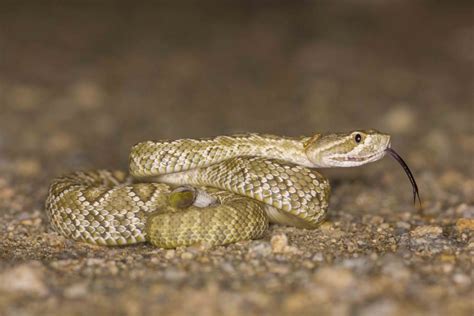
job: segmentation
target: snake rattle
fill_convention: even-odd
[[[46,202],[46,210],[53,228],[67,238],[99,245],[124,245],[147,241],[158,247],[169,248],[204,243],[211,245],[222,245],[244,240],[261,238],[269,223],[275,223],[310,229],[315,228],[324,219],[328,209],[330,190],[330,183],[315,168],[358,166],[381,159],[387,152],[402,165],[412,184],[414,196],[421,202],[415,180],[406,163],[391,147],[389,135],[373,130],[362,130],[348,133],[328,134],[317,134],[311,137],[292,138],[258,134],[223,136],[207,139],[181,139],[172,141],[142,142],[132,147],[129,160],[130,177],[119,171],[98,170],[86,172],[77,172],[55,179],[51,185]]]

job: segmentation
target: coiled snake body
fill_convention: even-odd
[[[329,181],[314,169],[318,167],[334,167],[355,166],[380,159],[390,145],[390,136],[373,130],[339,134],[317,134],[311,137],[292,138],[254,134],[216,137],[211,139],[184,139],[172,141],[144,142],[133,146],[130,156],[130,176],[126,176],[123,172],[102,170],[74,173],[55,179],[52,184],[46,202],[46,209],[54,229],[68,238],[100,245],[122,245],[148,241],[159,247],[170,248],[201,243],[219,245],[261,237],[270,222],[307,228],[315,228],[324,218],[328,208],[330,189]]]

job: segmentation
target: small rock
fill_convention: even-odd
[[[341,290],[346,289],[354,284],[355,280],[354,276],[350,270],[345,268],[333,267],[325,267],[318,270],[314,277],[314,281],[322,285],[330,288],[334,288],[336,290]]]
[[[68,241],[64,236],[59,234],[55,232],[50,232],[52,233],[45,233],[44,236],[45,241],[51,246],[54,247],[64,247],[65,245]]]
[[[315,265],[312,261],[308,260],[304,260],[302,263],[302,266],[308,269],[312,269],[316,266]]]
[[[14,197],[15,196],[15,192],[13,188],[9,185],[6,179],[0,177],[0,199],[4,201],[8,200]]]
[[[267,256],[271,254],[272,252],[272,247],[268,242],[262,241],[254,241],[256,242],[252,242],[251,246],[249,248],[248,254],[252,256]]]
[[[328,220],[326,220],[326,221],[322,223],[319,227],[319,229],[322,231],[326,231],[324,232],[331,230],[335,229],[334,228],[334,226],[332,222]]]
[[[468,276],[464,274],[460,273],[457,273],[453,275],[453,281],[458,284],[464,286],[470,285],[471,283],[471,278]]]
[[[269,271],[272,273],[279,274],[281,275],[288,274],[290,270],[290,268],[288,265],[282,264],[276,264],[272,263],[268,265]]]
[[[392,255],[388,255],[384,260],[382,267],[382,273],[389,276],[395,280],[399,282],[409,281],[411,276],[410,271],[405,265],[401,259],[397,257]]]
[[[176,251],[173,249],[169,250],[167,250],[165,254],[165,258],[169,260],[170,259],[174,258],[176,254]]]
[[[9,292],[18,292],[32,294],[40,296],[46,296],[49,292],[47,287],[44,282],[44,273],[43,266],[39,262],[33,261],[34,262],[27,263],[11,268],[0,274],[0,289]]]
[[[461,218],[456,221],[456,228],[459,232],[470,231],[474,231],[474,219],[465,218]]]
[[[317,253],[313,255],[312,260],[318,262],[323,262],[324,260],[324,255],[321,253]]]
[[[194,254],[190,252],[183,252],[181,255],[181,259],[185,260],[189,260],[193,258],[194,256]]]
[[[177,268],[169,267],[171,268],[167,268],[164,272],[164,278],[170,281],[177,281],[181,280],[186,277],[186,273],[184,271],[176,269]]]
[[[227,273],[228,273],[232,274],[236,272],[236,271],[234,267],[231,263],[227,262],[225,262],[221,264],[221,269]]]
[[[396,227],[402,230],[409,230],[411,227],[410,223],[405,222],[401,221],[400,221],[396,223]]]
[[[455,212],[455,213],[461,217],[470,218],[474,218],[474,206],[466,204],[467,203],[463,203],[456,207]]]
[[[385,219],[381,216],[376,215],[371,217],[369,223],[375,225],[382,225],[380,224],[384,223],[384,221]]]
[[[428,235],[434,237],[441,235],[443,231],[441,227],[437,226],[432,226],[426,225],[428,226],[420,226],[411,231],[410,234],[413,237],[423,237]]]
[[[51,261],[49,264],[49,266],[55,269],[65,272],[77,271],[83,266],[83,262],[81,260],[77,259],[61,259],[63,260]]]
[[[352,258],[346,259],[342,261],[342,267],[349,269],[358,275],[365,274],[369,272],[373,267],[373,262],[366,257],[361,257],[357,258]]]
[[[440,255],[440,258],[441,262],[455,263],[456,259],[456,256],[449,254],[444,254]]]
[[[402,221],[398,221],[395,225],[395,229],[394,231],[396,235],[401,235],[406,233],[410,231],[411,226],[408,222]]]
[[[379,300],[362,307],[360,311],[357,314],[364,316],[376,315],[381,316],[388,316],[397,315],[401,314],[396,303],[392,301],[387,299],[382,299],[384,300]]]
[[[298,254],[302,252],[294,246],[289,246],[288,243],[288,239],[286,235],[286,234],[281,233],[283,234],[279,234],[272,236],[270,243],[271,243],[272,252],[275,253],[287,253]]]
[[[272,236],[271,241],[271,247],[273,252],[276,253],[281,253],[285,252],[285,251],[288,246],[288,239],[286,235],[287,234],[280,234]]]
[[[72,299],[84,297],[88,292],[88,288],[86,283],[77,283],[65,288],[64,292],[64,296],[68,298],[72,298]]]
[[[86,261],[86,265],[89,266],[103,266],[105,264],[105,260],[101,258],[87,258]]]
[[[118,274],[119,270],[119,268],[117,266],[115,261],[111,260],[109,261],[107,261],[106,266],[110,274],[114,275]]]
[[[441,265],[441,270],[444,272],[442,273],[448,274],[452,272],[454,268],[453,264],[447,263],[445,263]]]
[[[21,225],[30,226],[37,226],[41,225],[42,221],[42,219],[37,217],[38,218],[30,218],[24,219],[19,222]]]

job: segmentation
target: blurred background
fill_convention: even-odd
[[[113,168],[126,169],[129,149],[134,143],[150,139],[200,137],[247,132],[259,132],[291,136],[310,135],[316,132],[375,128],[391,134],[393,145],[408,162],[418,181],[427,214],[449,218],[473,216],[474,92],[474,9],[471,1],[347,1],[326,1],[155,2],[111,1],[1,1],[0,6],[0,198],[0,229],[6,232],[12,223],[35,214],[41,221],[33,231],[42,233],[49,230],[42,207],[48,184],[56,175],[78,169]],[[385,159],[372,165],[354,169],[324,171],[334,185],[332,209],[353,214],[400,214],[413,211],[410,186],[399,166]],[[25,251],[16,253],[4,244],[3,258],[22,260],[43,257],[29,246],[18,247],[17,236],[9,244]],[[27,236],[36,235],[27,229]]]
[[[306,135],[322,131],[339,131],[360,128],[375,128],[393,134],[393,142],[400,150],[424,148],[434,152],[423,159],[438,160],[457,152],[455,141],[472,129],[473,85],[473,11],[469,1],[444,2],[440,1],[326,1],[306,2],[272,1],[261,3],[255,1],[229,2],[225,5],[212,2],[173,5],[167,1],[137,3],[114,1],[83,2],[77,1],[31,3],[23,1],[3,1],[0,10],[0,131],[3,158],[40,151],[48,155],[40,161],[66,169],[76,164],[93,166],[108,165],[124,168],[130,145],[146,139],[200,137],[249,131],[291,135]]]

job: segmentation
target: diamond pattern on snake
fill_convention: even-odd
[[[346,133],[316,134],[310,137],[286,137],[258,134],[223,136],[205,139],[182,139],[170,141],[146,141],[131,147],[128,175],[121,171],[99,170],[75,172],[52,181],[46,203],[46,210],[53,228],[67,238],[93,244],[110,246],[149,242],[157,247],[172,248],[197,244],[222,245],[244,240],[261,238],[270,223],[313,229],[324,220],[328,210],[330,194],[330,182],[316,169],[330,167],[352,167],[379,160],[388,152],[403,165],[412,182],[417,197],[418,191],[413,176],[404,162],[391,147],[389,135],[373,130],[363,130]]]

